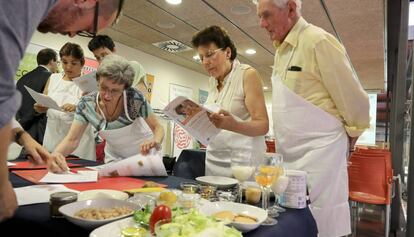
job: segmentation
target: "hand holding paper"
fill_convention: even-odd
[[[212,110],[206,107],[199,105],[187,98],[179,96],[168,104],[164,109],[164,113],[170,118],[176,122],[196,139],[204,145],[208,145],[211,139],[213,139],[221,130],[215,127],[215,125],[210,121],[209,116],[210,114],[218,111],[218,106],[211,105]]]
[[[234,130],[233,127],[237,124],[238,120],[227,111],[223,110],[221,110],[217,113],[213,113],[209,115],[209,117],[210,121],[214,124],[216,128],[224,129],[232,131]]]
[[[46,107],[60,111],[61,111],[61,109],[57,103],[53,99],[48,96],[37,92],[26,86],[24,86],[29,93],[36,102],[44,107]]]

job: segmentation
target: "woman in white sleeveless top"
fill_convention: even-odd
[[[43,142],[43,146],[49,151],[53,151],[56,147],[63,139],[67,134],[71,126],[74,116],[74,112],[77,104],[82,96],[82,91],[71,81],[75,78],[81,76],[81,71],[85,61],[82,48],[79,45],[71,43],[66,43],[60,50],[59,54],[61,59],[64,72],[60,73],[52,74],[47,83],[44,93],[56,101],[58,105],[62,108],[62,111],[47,108],[35,103],[35,111],[42,113],[47,112],[47,123]],[[89,126],[83,135],[79,146],[72,154],[84,159],[92,160],[96,160],[95,145],[94,137],[91,127]]]
[[[256,163],[264,154],[266,149],[264,137],[268,130],[268,119],[266,111],[261,79],[257,71],[249,65],[242,64],[236,59],[237,51],[233,43],[227,34],[225,30],[217,26],[211,26],[199,32],[193,37],[192,42],[197,49],[204,67],[211,77],[209,83],[209,93],[206,104],[217,104],[221,109],[220,113],[210,115],[210,117],[215,126],[223,129],[210,143],[207,147],[206,154],[206,175],[226,176],[231,177],[232,173],[230,168],[232,155],[236,152],[244,152],[246,156],[252,156]]]

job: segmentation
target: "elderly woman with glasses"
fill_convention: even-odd
[[[265,143],[264,136],[268,130],[268,119],[266,111],[261,79],[257,71],[249,65],[242,64],[236,59],[237,51],[232,41],[224,29],[218,26],[212,26],[206,28],[195,35],[192,40],[192,44],[197,48],[203,66],[210,76],[209,83],[210,87],[206,104],[217,104],[222,109],[217,113],[210,114],[210,119],[216,127],[223,129],[210,143],[207,147],[206,154],[206,175],[232,176],[230,167],[231,163],[231,158],[237,152],[237,156],[248,157],[252,157],[254,161],[258,161],[265,152]]]
[[[97,71],[97,75],[99,90],[82,97],[76,108],[75,117],[68,134],[52,153],[52,160],[48,163],[49,169],[53,172],[61,172],[67,170],[67,166],[64,158],[68,155],[80,145],[82,135],[89,124],[93,126],[99,133],[100,137],[106,140],[105,153],[105,162],[118,158],[126,158],[140,153],[147,154],[151,148],[160,149],[164,134],[163,129],[144,96],[137,90],[131,86],[134,78],[134,71],[129,62],[125,59],[119,56],[113,54],[105,57]]]
[[[85,62],[83,51],[79,45],[72,43],[67,43],[60,49],[59,53],[63,69],[63,73],[58,73],[52,74],[47,83],[44,90],[44,93],[56,101],[61,108],[61,111],[48,108],[36,103],[34,106],[35,111],[39,113],[46,113],[47,117],[46,127],[43,141],[43,145],[48,151],[53,151],[60,142],[64,139],[70,128],[74,117],[73,113],[82,95],[82,92],[79,88],[72,80],[80,76],[82,68]],[[81,145],[69,153],[80,157],[84,159],[92,160],[96,160],[94,136],[90,126],[85,128],[85,132],[81,137]]]

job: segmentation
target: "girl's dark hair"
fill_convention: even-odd
[[[71,56],[76,59],[80,60],[82,66],[83,66],[85,62],[84,55],[82,48],[77,44],[68,42],[60,49],[59,54],[60,58],[62,58],[64,56]]]
[[[210,44],[210,43],[214,43],[219,48],[226,49],[228,46],[231,50],[231,55],[230,60],[232,61],[236,58],[237,54],[237,50],[233,42],[228,35],[226,30],[221,27],[217,26],[210,26],[200,31],[193,36],[192,41],[193,46],[197,48],[200,46],[206,46]]]

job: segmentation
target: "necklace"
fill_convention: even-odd
[[[107,108],[105,103],[103,103],[105,111],[108,117],[107,121],[111,122],[112,120],[113,122],[113,116],[117,110],[120,100],[122,96],[122,94],[118,99],[114,109],[112,113],[109,113],[108,109]]]

